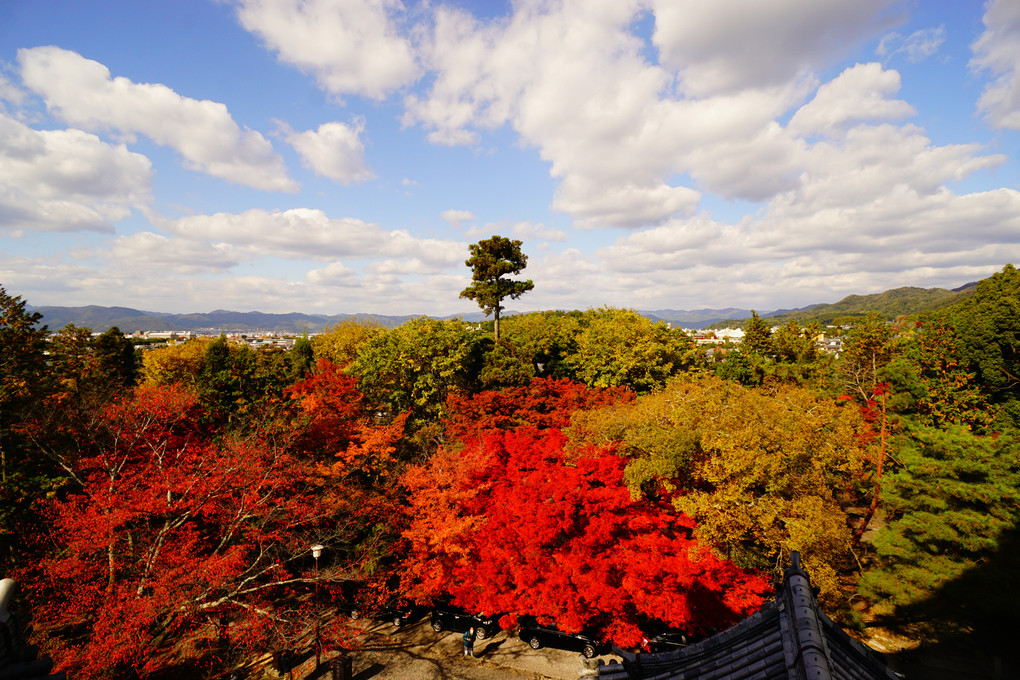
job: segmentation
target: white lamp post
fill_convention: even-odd
[[[316,622],[315,637],[316,670],[320,667],[321,640],[320,633],[320,623],[319,600],[318,592],[319,588],[319,573],[318,560],[321,555],[324,548],[321,544],[316,544],[310,547],[315,562],[315,586],[314,593]]]

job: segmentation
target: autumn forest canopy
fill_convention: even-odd
[[[254,349],[221,336],[143,350],[114,327],[99,335],[72,325],[51,333],[21,300],[0,288],[0,570],[20,582],[19,609],[31,619],[37,642],[75,677],[118,678],[182,668],[211,673],[240,658],[300,644],[316,615],[315,583],[332,603],[356,594],[366,609],[402,599],[424,604],[441,602],[501,617],[505,626],[524,615],[632,648],[653,625],[707,635],[743,619],[768,600],[791,551],[800,551],[826,612],[852,630],[879,616],[920,637],[978,628],[1014,630],[1020,605],[1014,598],[1020,501],[1020,273],[1009,264],[954,306],[888,323],[873,315],[838,331],[790,322],[776,329],[753,315],[742,341],[712,347],[627,309],[532,313],[501,318],[497,337],[470,324],[419,317],[391,330],[352,319],[285,349]],[[501,287],[498,275],[476,278],[469,296],[488,311],[529,286]],[[330,645],[357,646],[356,632],[337,617],[321,631]],[[839,354],[820,351],[819,336],[841,335]]]

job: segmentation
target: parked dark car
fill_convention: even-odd
[[[425,608],[412,602],[401,599],[390,601],[389,603],[379,608],[370,611],[370,615],[375,619],[392,623],[395,627],[401,627],[418,620],[423,615]]]
[[[606,651],[606,645],[593,635],[586,633],[565,633],[550,625],[540,625],[533,620],[524,620],[518,634],[519,638],[533,649],[548,647],[570,651],[577,651],[587,658],[592,658]]]
[[[354,580],[348,580],[333,584],[331,588],[333,604],[339,612],[346,614],[353,620],[358,619],[363,611],[363,606],[361,602],[362,592],[364,585],[362,582]]]
[[[650,652],[655,653],[671,651],[688,646],[690,641],[687,635],[681,631],[668,629],[655,633],[649,633],[645,635],[642,646]]]
[[[434,609],[431,614],[431,626],[437,632],[448,631],[463,632],[475,627],[476,639],[481,640],[494,634],[500,630],[499,617],[480,614],[470,614],[458,609],[446,607]]]

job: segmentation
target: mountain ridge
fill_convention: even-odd
[[[117,306],[107,307],[92,305],[79,307],[26,305],[28,310],[43,314],[42,322],[52,330],[57,330],[69,324],[101,331],[116,326],[124,333],[143,331],[194,331],[221,332],[256,331],[289,333],[320,332],[329,326],[351,319],[373,321],[390,329],[420,315],[386,315],[363,313],[328,315],[324,314],[245,312],[219,309],[206,313],[187,313],[179,314],[149,311]],[[850,295],[835,303],[820,303],[796,309],[782,309],[760,312],[759,316],[780,324],[790,321],[829,323],[844,317],[853,317],[875,312],[886,318],[914,314],[950,305],[973,291],[976,281],[955,289],[903,287],[869,295]],[[686,328],[700,329],[725,325],[740,325],[751,316],[752,310],[730,307],[719,309],[704,308],[689,310],[661,309],[637,312],[655,321],[661,321]],[[466,314],[449,315],[435,318],[448,319],[458,318],[471,323],[483,321],[488,318],[479,311]],[[503,315],[512,316],[518,313],[507,310]]]

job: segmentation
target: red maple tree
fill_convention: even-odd
[[[635,394],[623,387],[604,388],[591,388],[567,379],[533,378],[527,386],[508,388],[498,391],[487,391],[472,395],[452,394],[447,399],[448,415],[444,426],[448,439],[464,441],[478,437],[493,429],[508,430],[528,425],[541,428],[564,428],[570,424],[571,415],[578,410],[599,408],[607,405],[633,401]]]
[[[55,650],[60,666],[80,677],[97,677],[128,667],[145,673],[167,664],[166,652],[177,640],[213,619],[231,621],[232,638],[260,647],[283,624],[274,600],[293,587],[308,588],[309,578],[292,568],[294,558],[308,549],[307,532],[324,519],[318,500],[299,488],[309,476],[306,464],[290,455],[286,447],[266,444],[274,438],[255,436],[240,439],[203,430],[197,397],[177,385],[139,388],[133,396],[105,407],[86,453],[76,463],[75,476],[82,481],[81,490],[51,504],[53,542],[62,549],[40,561],[38,578],[25,578],[35,591],[37,623],[56,632],[64,645]]]
[[[320,359],[310,376],[285,391],[303,419],[298,446],[322,458],[328,458],[344,450],[354,439],[359,428],[366,423],[363,395],[357,390],[357,379],[344,373],[341,368],[329,360]]]
[[[411,547],[405,570],[420,599],[449,596],[452,602],[469,610],[510,615],[532,615],[570,632],[596,628],[607,639],[625,647],[640,644],[642,623],[652,618],[697,634],[729,625],[760,606],[770,587],[766,581],[719,558],[691,538],[693,522],[663,506],[633,499],[622,480],[626,461],[611,450],[594,448],[565,456],[566,438],[559,429],[526,428],[511,432],[492,431],[462,449],[441,451],[426,464],[409,470],[403,477],[410,494],[410,526],[405,533]]]

